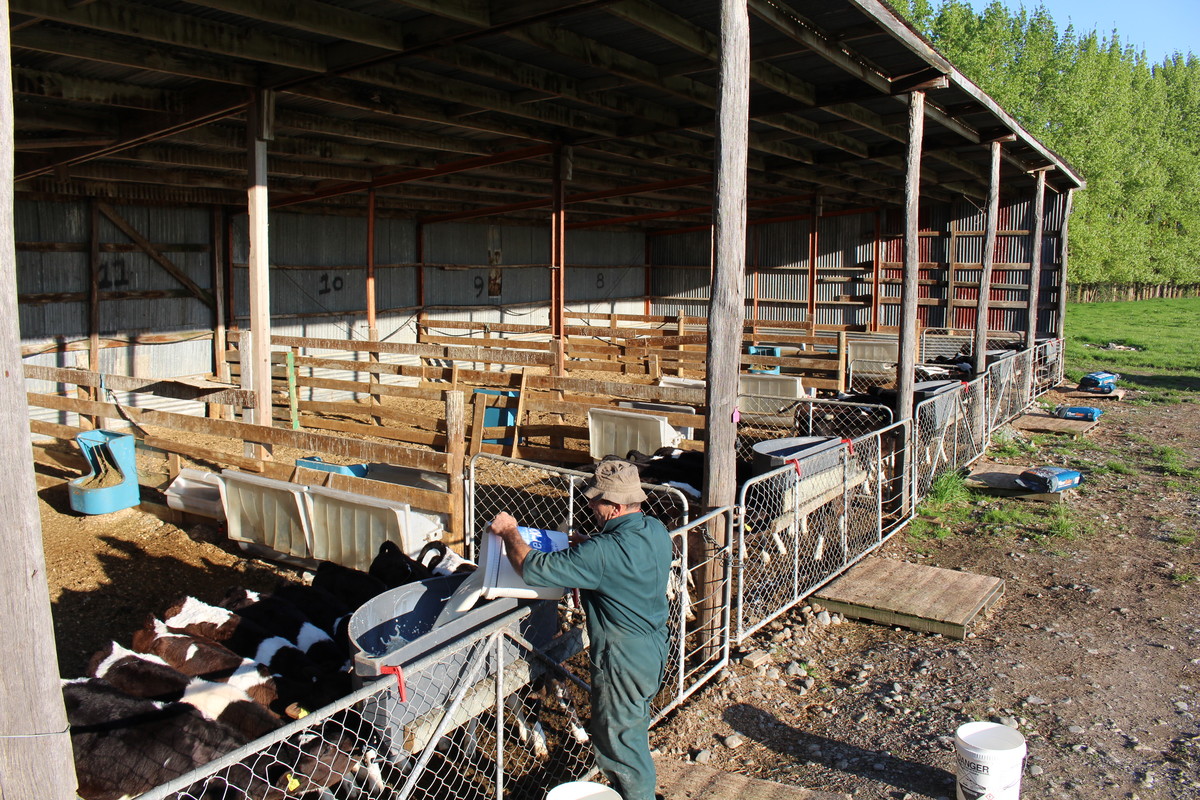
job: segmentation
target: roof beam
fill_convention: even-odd
[[[307,32],[346,40],[394,51],[401,51],[405,47],[403,32],[400,23],[314,0],[188,0],[194,4],[223,11],[256,20]]]
[[[12,36],[12,46],[88,60],[243,86],[256,86],[259,82],[259,71],[254,67],[189,52],[178,48],[127,40],[119,40],[78,30],[59,27],[36,26],[19,31]]]
[[[178,95],[161,89],[87,78],[15,66],[12,71],[14,93],[30,96],[59,99],[75,102],[162,112],[179,112]]]
[[[312,72],[321,73],[328,69],[323,48],[320,44],[303,42],[232,25],[204,20],[158,9],[150,5],[113,0],[85,5],[74,6],[61,0],[9,0],[10,11],[28,14],[90,29],[186,48]]]

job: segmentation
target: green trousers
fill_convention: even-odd
[[[650,636],[607,640],[592,650],[592,718],[589,726],[598,765],[623,800],[655,800],[655,768],[650,753],[648,735],[651,713],[650,704],[662,681],[666,657],[666,637],[661,632]]]

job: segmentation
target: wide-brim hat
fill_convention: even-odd
[[[592,478],[586,482],[583,492],[588,499],[601,499],[615,504],[628,505],[640,503],[646,500],[647,496],[641,487],[641,479],[636,467],[631,462],[614,459],[600,462],[596,467]]]

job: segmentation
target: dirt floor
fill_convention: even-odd
[[[917,539],[902,531],[886,544],[880,555],[1004,578],[1005,595],[964,641],[839,619],[807,605],[786,615],[743,648],[770,652],[772,662],[756,671],[738,662],[651,733],[663,757],[694,761],[798,786],[852,793],[855,798],[952,798],[955,727],[976,718],[1017,725],[1030,747],[1024,782],[1025,797],[1199,798],[1200,618],[1196,597],[1200,565],[1194,540],[1200,528],[1200,402],[1143,406],[1134,392],[1121,404],[1108,404],[1099,428],[1079,443],[1062,438],[1036,442],[1037,451],[999,459],[1008,463],[1071,464],[1086,472],[1085,485],[1069,493],[1066,515],[1043,503],[974,496],[966,520],[952,524],[953,535]],[[70,512],[64,486],[39,492],[61,675],[82,676],[90,655],[111,639],[125,643],[144,618],[187,592],[213,603],[232,585],[265,591],[300,576],[294,571],[245,558],[209,525],[177,527],[135,510],[88,518]]]

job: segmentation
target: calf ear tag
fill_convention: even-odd
[[[287,792],[293,792],[300,788],[301,784],[300,780],[296,778],[293,774],[287,772],[286,776],[287,783]]]

